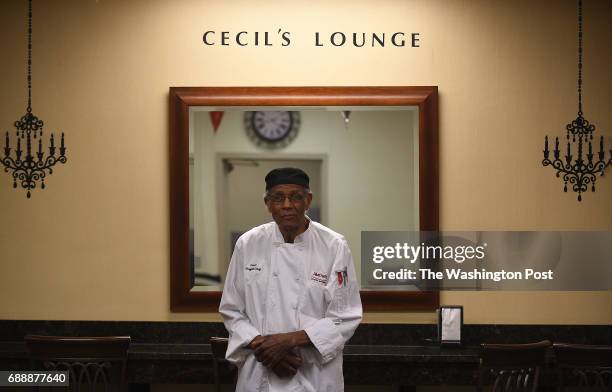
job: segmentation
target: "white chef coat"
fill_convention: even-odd
[[[353,260],[347,243],[343,236],[316,222],[310,221],[309,226],[305,232],[296,237],[294,243],[286,243],[276,223],[271,222],[252,229],[240,237],[237,241],[226,278],[219,310],[229,333],[229,343],[225,358],[237,365],[239,369],[237,388],[238,392],[253,391],[269,392],[280,391],[334,392],[344,391],[342,367],[342,351],[345,343],[353,334],[362,319],[362,308]],[[304,362],[294,377],[281,379],[256,360],[252,350],[245,347],[258,335],[266,335],[304,330],[315,347],[299,347],[298,352]]]

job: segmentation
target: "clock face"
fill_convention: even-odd
[[[245,127],[248,136],[259,146],[270,148],[278,148],[287,146],[297,135],[300,121],[299,112],[285,111],[255,111],[253,112],[246,112],[244,117]]]

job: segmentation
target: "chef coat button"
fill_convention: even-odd
[[[300,277],[298,276],[294,278],[296,279],[294,280],[299,281],[300,279]]]
[[[273,276],[276,277],[278,277],[278,273],[277,272],[273,272]]]
[[[294,303],[293,305],[292,303],[292,307],[293,309],[297,309],[298,306],[297,303]]]

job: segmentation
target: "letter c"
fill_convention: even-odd
[[[207,39],[207,35],[210,33],[213,33],[214,35],[214,31],[206,31],[203,35],[203,40],[204,44],[209,45],[214,45],[214,43],[209,43]]]
[[[242,31],[236,34],[236,41],[238,45],[242,46],[246,46],[248,44],[246,43],[242,43],[240,40],[241,35],[246,34],[247,34],[247,31]]]
[[[380,275],[380,274],[382,271],[382,269],[376,269],[373,271],[373,275],[374,279],[379,280],[383,278]]]

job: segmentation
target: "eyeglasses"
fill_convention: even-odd
[[[286,195],[282,193],[273,193],[275,194],[271,194],[267,195],[267,199],[276,204],[282,204],[285,200],[287,197],[291,203],[299,203],[303,202],[306,198],[306,194],[302,193],[293,193],[289,195]]]

